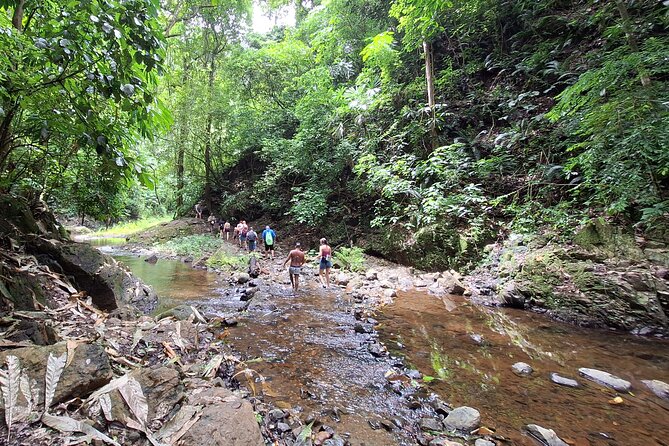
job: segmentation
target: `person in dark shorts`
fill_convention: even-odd
[[[255,251],[258,237],[257,233],[253,230],[253,227],[250,227],[246,235],[248,250],[251,253]]]
[[[243,250],[247,248],[246,242],[247,240],[248,226],[244,220],[242,220],[241,223],[239,237],[240,242],[240,246]]]
[[[265,249],[263,254],[263,258],[268,252],[272,260],[274,256],[274,249],[276,238],[276,234],[274,230],[268,225],[267,225],[261,235],[261,238],[264,244]]]
[[[330,273],[332,266],[332,248],[327,244],[327,240],[325,238],[321,238],[320,240],[319,257],[320,255],[319,270],[319,276],[323,288],[329,288],[330,282]]]
[[[290,262],[289,273],[291,283],[294,294],[299,290],[299,278],[301,271],[302,267],[305,262],[305,254],[301,251],[299,242],[295,244],[295,248],[291,250],[287,258],[284,262],[283,266],[285,267],[288,262]]]
[[[230,222],[226,220],[222,225],[221,232],[221,237],[222,239],[225,234],[225,238],[227,242],[230,238],[231,226]]]

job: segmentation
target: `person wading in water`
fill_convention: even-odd
[[[320,258],[319,267],[319,274],[321,283],[324,288],[329,288],[330,284],[330,273],[332,266],[332,262],[331,258],[332,254],[332,248],[327,244],[327,240],[324,238],[320,238],[320,245],[319,254]]]
[[[299,286],[299,278],[301,271],[302,267],[305,262],[305,254],[301,251],[299,242],[295,244],[295,249],[291,250],[289,254],[287,259],[283,262],[283,268],[290,261],[289,273],[290,279],[292,285],[293,293],[297,293]]]

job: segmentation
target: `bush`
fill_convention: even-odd
[[[364,253],[362,249],[358,247],[349,248],[343,247],[335,250],[333,257],[335,263],[339,264],[342,268],[350,271],[357,272],[364,270],[365,259],[364,258]]]

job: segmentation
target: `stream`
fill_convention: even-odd
[[[383,374],[403,362],[426,375],[421,391],[426,397],[433,392],[454,407],[467,404],[481,411],[482,425],[508,440],[497,444],[539,445],[522,431],[524,425],[533,423],[555,430],[559,436],[574,446],[605,445],[669,445],[669,403],[652,394],[641,382],[642,378],[669,381],[669,342],[602,330],[582,329],[519,310],[483,308],[457,296],[437,297],[414,291],[399,293],[393,304],[381,308],[374,317],[378,320],[377,333],[358,332],[351,310],[351,299],[339,289],[321,290],[312,274],[302,275],[307,284],[296,297],[290,295],[287,277],[279,283],[268,283],[270,307],[239,313],[239,325],[229,328],[226,339],[258,375],[264,377],[254,384],[267,400],[280,408],[298,411],[303,420],[316,419],[335,428],[338,433],[347,434],[352,445],[415,445],[414,426],[423,413],[409,407],[406,396],[394,391]],[[136,256],[115,256],[158,292],[161,309],[188,302],[205,306],[208,311],[230,311],[230,285],[223,277],[177,261],[162,260],[153,265]],[[623,404],[611,404],[617,393],[578,376],[578,367],[589,367],[607,371],[633,383],[632,394],[622,394]],[[580,388],[563,387],[549,381],[551,371],[579,381]],[[516,376],[510,367],[520,360],[535,368],[531,376]],[[390,349],[390,355],[379,357],[370,354],[370,348],[378,339]],[[284,277],[278,260],[267,266],[276,277]]]

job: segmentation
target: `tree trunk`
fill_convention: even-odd
[[[11,128],[13,119],[17,110],[13,107],[5,111],[6,113],[0,124],[0,173],[3,172],[8,157],[12,149],[11,145],[12,133]]]
[[[615,0],[619,12],[622,20],[622,27],[626,35],[630,49],[635,53],[639,51],[638,40],[637,42],[636,36],[633,31],[633,24],[628,10],[623,0]],[[650,85],[650,79],[644,69],[640,69],[639,73],[642,86],[646,87]]]
[[[423,45],[425,60],[425,73],[427,88],[427,92],[428,106],[430,110],[430,142],[433,150],[436,146],[437,141],[436,134],[435,97],[434,77],[433,56],[432,45],[424,40]]]
[[[189,98],[184,98],[180,107],[179,128],[179,133],[176,150],[176,160],[175,164],[177,181],[176,204],[177,213],[180,211],[184,204],[184,164],[187,126],[186,125],[188,118],[187,103]],[[188,61],[185,57],[183,63],[182,88],[188,85],[190,70],[190,65]]]
[[[209,213],[213,215],[211,182],[212,180],[211,153],[213,134],[213,116],[212,109],[213,93],[216,67],[215,64],[215,55],[212,51],[209,68],[208,89],[208,100],[210,108],[207,114],[207,120],[206,129],[207,133],[206,138],[204,155],[205,171],[205,184],[204,197]]]
[[[23,31],[23,26],[24,8],[25,0],[20,0],[14,10],[12,18],[12,24],[15,29],[19,31]]]

